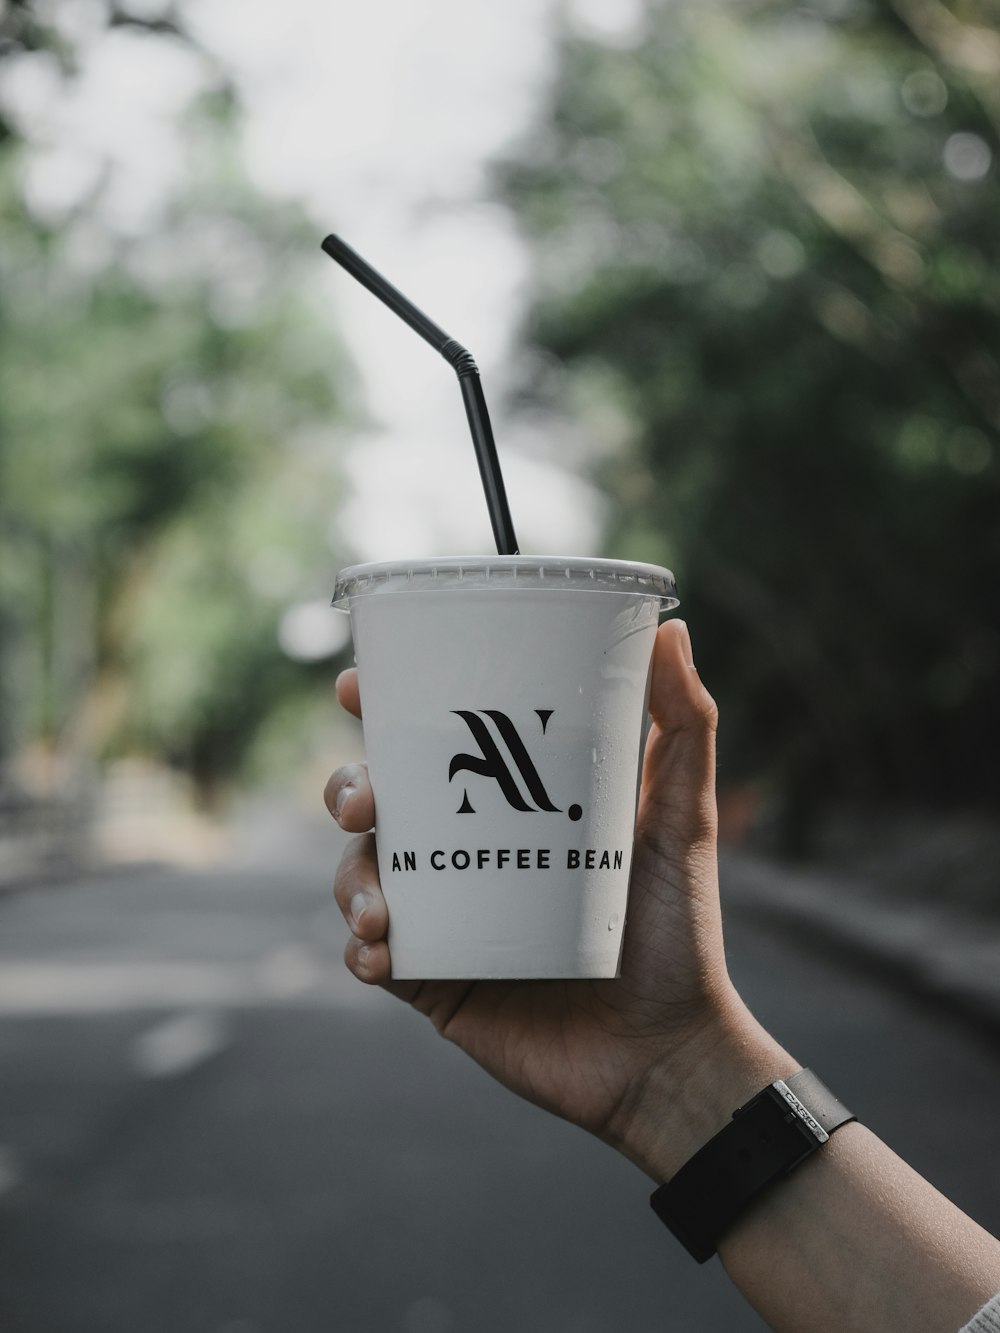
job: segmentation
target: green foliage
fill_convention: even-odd
[[[674,562],[704,675],[721,699],[722,781],[765,780],[798,812],[823,797],[965,799],[1000,794],[992,750],[1000,729],[1000,600],[1000,461],[1000,174],[1000,46],[986,2],[946,8],[935,0],[888,4],[846,0],[835,5],[652,3],[640,47],[610,50],[567,36],[546,127],[501,175],[534,247],[538,292],[527,334],[547,355],[524,393],[558,400],[594,423],[610,420],[601,480],[618,505],[608,547],[616,555]]]
[[[209,88],[187,112],[184,180],[148,228],[118,235],[102,212],[103,188],[55,221],[30,211],[23,183],[37,149],[21,135],[9,132],[0,153],[0,760],[37,742],[66,753],[107,755],[138,749],[181,764],[209,788],[236,772],[269,710],[317,686],[318,669],[291,662],[280,650],[276,627],[288,604],[330,593],[335,558],[327,544],[337,491],[333,437],[349,411],[350,376],[342,354],[305,295],[304,265],[318,262],[316,236],[292,210],[264,201],[247,185],[234,150],[239,112],[227,91]]]
[[[291,661],[278,650],[276,630],[280,615],[291,599],[330,596],[331,555],[324,547],[332,490],[331,469],[320,459],[286,457],[261,467],[233,504],[228,495],[206,490],[200,503],[189,504],[156,545],[143,572],[143,594],[122,644],[123,661],[134,693],[129,719],[132,746],[163,755],[192,773],[206,789],[239,768],[270,713],[317,687],[329,699],[333,678],[328,662],[309,667]]]

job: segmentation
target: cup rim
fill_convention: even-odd
[[[375,594],[398,593],[456,588],[488,592],[509,590],[514,587],[556,591],[602,591],[658,598],[661,610],[669,610],[679,605],[673,573],[664,567],[635,561],[571,556],[493,555],[468,557],[454,556],[372,562],[351,565],[338,572],[332,604],[336,609],[348,611],[353,598]]]

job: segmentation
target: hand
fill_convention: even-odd
[[[662,624],[655,640],[650,706],[652,722],[644,760],[621,975],[615,980],[392,982],[387,909],[379,884],[373,833],[366,832],[346,850],[336,876],[335,897],[353,933],[344,952],[348,968],[363,981],[382,986],[430,1018],[439,1031],[515,1092],[578,1124],[618,1147],[653,1176],[663,1180],[724,1123],[736,1105],[768,1082],[798,1067],[754,1022],[733,989],[725,967],[716,860],[715,755],[716,708],[693,666],[690,639],[683,621]],[[326,784],[325,802],[343,828],[356,833],[372,829],[376,807],[364,764],[339,769]],[[345,708],[360,717],[357,673],[351,669],[337,680],[338,697]]]

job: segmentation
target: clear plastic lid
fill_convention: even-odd
[[[634,562],[576,557],[519,556],[448,557],[360,564],[343,569],[337,577],[332,606],[348,611],[353,598],[374,594],[458,588],[466,590],[508,590],[513,587],[547,590],[598,590],[656,597],[663,611],[679,605],[673,575],[667,568]]]

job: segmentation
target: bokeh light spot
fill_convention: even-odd
[[[348,644],[350,637],[349,617],[333,610],[326,601],[317,600],[292,606],[282,615],[278,628],[278,641],[283,652],[294,661],[303,662],[320,661],[333,656]]]
[[[948,93],[945,83],[932,69],[920,69],[908,75],[901,87],[901,95],[904,106],[913,114],[920,117],[930,117],[940,114],[947,107]]]
[[[967,182],[973,182],[983,179],[989,170],[992,162],[992,153],[987,143],[980,136],[971,133],[959,132],[950,136],[946,142],[943,153],[944,164],[947,171],[956,179]]]

